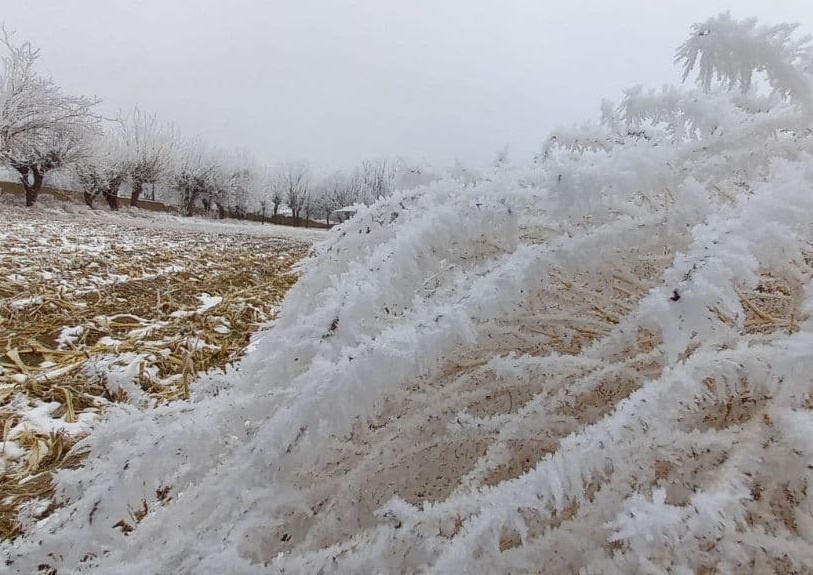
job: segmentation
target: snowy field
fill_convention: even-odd
[[[50,476],[53,470],[78,464],[80,457],[67,451],[86,434],[112,401],[144,408],[187,396],[199,372],[217,371],[240,355],[251,333],[274,317],[279,300],[295,279],[289,268],[306,253],[305,243],[320,233],[277,226],[213,222],[126,210],[119,214],[53,202],[31,210],[2,204],[0,241],[0,428],[3,432],[0,454],[0,528],[3,539],[19,535],[18,510],[40,518],[51,506]]]

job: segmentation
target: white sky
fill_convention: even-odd
[[[674,50],[688,34],[690,24],[729,9],[736,17],[755,16],[768,23],[796,21],[813,34],[813,3],[809,0],[684,0],[678,1],[610,0],[355,0],[0,0],[0,15],[8,29],[42,49],[41,68],[71,93],[101,96],[107,114],[137,104],[174,123],[184,132],[225,148],[245,147],[264,162],[305,159],[316,165],[345,167],[370,157],[398,156],[445,165],[457,160],[477,166],[490,162],[497,150],[509,144],[512,161],[529,158],[552,127],[596,118],[601,98],[619,99],[621,89],[640,83],[655,86],[680,79],[672,62]]]

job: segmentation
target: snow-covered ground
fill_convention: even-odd
[[[328,231],[324,229],[286,226],[247,221],[210,219],[198,217],[186,217],[165,213],[123,207],[116,213],[100,206],[95,209],[91,209],[84,205],[56,201],[44,194],[32,209],[53,221],[69,221],[78,215],[94,218],[101,222],[148,230],[171,230],[206,233],[238,234],[265,237],[271,237],[309,243],[321,240]],[[21,207],[21,198],[10,195],[3,197],[2,190],[2,183],[0,183],[0,208],[4,216],[12,219],[21,217],[25,213]]]
[[[23,525],[14,518],[19,509],[38,509],[35,517],[47,512],[51,502],[47,479],[53,470],[79,462],[67,457],[67,448],[87,433],[112,402],[123,402],[143,408],[186,395],[198,372],[221,369],[242,351],[250,334],[275,316],[277,303],[296,278],[286,272],[307,252],[307,244],[280,236],[309,237],[276,226],[220,225],[155,215],[134,210],[114,215],[54,201],[31,209],[4,204],[0,232],[0,427],[3,436],[0,451],[0,484],[5,495],[0,503],[0,537],[10,537]]]
[[[630,89],[619,106],[605,103],[602,123],[555,132],[532,167],[502,167],[478,183],[447,180],[379,202],[329,234],[302,267],[303,275],[287,295],[273,327],[254,336],[250,349],[232,371],[200,378],[185,399],[145,409],[118,403],[79,447],[89,451],[86,467],[60,472],[57,485],[66,505],[31,523],[29,535],[5,546],[11,570],[25,574],[44,564],[65,573],[141,574],[146,573],[813,573],[813,193],[813,50],[792,39],[793,28],[761,28],[723,16],[701,24],[679,53],[690,73],[697,64],[701,88]],[[758,87],[749,82],[754,70],[769,72]]]

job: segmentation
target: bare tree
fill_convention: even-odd
[[[99,119],[94,113],[95,106],[100,102],[96,99],[65,95],[54,81],[37,73],[34,67],[40,53],[27,42],[16,46],[12,41],[11,34],[3,30],[2,44],[6,52],[2,59],[3,71],[0,81],[0,161],[18,172],[25,191],[27,207],[35,203],[45,175],[50,171],[73,163],[86,153],[85,144],[87,138],[97,132]]]

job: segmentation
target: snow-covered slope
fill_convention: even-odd
[[[813,228],[813,166],[807,47],[792,43],[789,29],[763,28],[723,16],[698,26],[682,53],[689,63],[700,53],[701,82],[718,71],[731,91],[631,90],[619,108],[606,104],[603,124],[555,134],[533,168],[500,171],[474,186],[449,179],[381,202],[332,232],[307,262],[274,327],[256,335],[251,351],[232,374],[199,382],[194,399],[145,412],[120,405],[87,441],[88,466],[61,476],[61,491],[69,502],[13,548],[11,569],[23,572],[45,562],[65,573],[331,573],[659,572],[813,570],[813,494],[808,486],[813,466],[811,275]],[[746,86],[741,72],[768,67],[767,86]],[[748,47],[732,65],[721,46]]]

